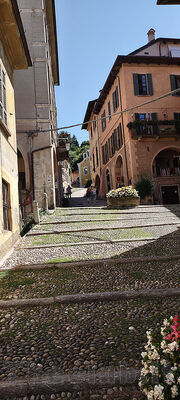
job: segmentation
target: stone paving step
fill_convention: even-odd
[[[127,369],[123,367],[118,370],[107,369],[101,372],[94,372],[70,374],[59,374],[43,375],[43,376],[26,379],[11,380],[7,382],[0,382],[0,389],[1,399],[7,400],[8,397],[21,396],[26,396],[48,394],[54,394],[60,392],[86,391],[86,395],[89,390],[93,389],[110,388],[131,385],[135,385],[139,378],[140,374],[138,369],[132,368]],[[114,391],[110,391],[111,399]],[[97,397],[93,398],[97,400]]]
[[[53,263],[39,263],[33,264],[31,263],[27,264],[23,264],[17,265],[11,269],[11,271],[16,270],[38,269],[53,268],[53,266],[55,266],[59,268],[70,267],[76,267],[83,266],[86,262],[86,266],[110,265],[119,264],[129,264],[143,262],[143,263],[148,262],[152,262],[168,260],[176,260],[180,259],[180,254],[175,254],[177,255],[173,255],[169,256],[170,255],[159,256],[137,257],[131,257],[127,258],[123,257],[106,258],[100,259],[88,259],[80,261],[70,261],[72,262],[67,261],[63,262],[53,261]],[[1,272],[6,271],[8,270],[6,269],[1,269]]]
[[[47,221],[40,222],[39,226],[50,225],[57,225],[78,223],[78,222],[82,223],[82,222],[86,223],[91,222],[95,223],[96,222],[100,222],[98,223],[104,222],[108,222],[129,221],[129,218],[125,218],[121,217],[123,218],[119,218],[111,219],[113,218],[99,219],[89,219],[71,220],[67,220],[61,221],[61,220],[49,222],[50,221],[45,222]],[[132,220],[136,221],[140,220],[144,220],[143,217],[138,217],[132,218],[131,216],[131,222]],[[166,218],[178,219],[180,219],[175,216],[173,215],[169,216]],[[158,222],[160,218],[158,217],[152,217],[153,220],[158,220]],[[149,220],[152,218],[148,217],[148,221]],[[180,220],[178,221],[180,225]]]
[[[171,226],[173,225],[180,226],[180,221],[178,222],[170,222],[166,223],[166,222],[155,224],[157,223],[143,224],[144,225],[138,224],[134,225],[126,226],[125,225],[116,227],[117,226],[105,227],[100,227],[88,228],[84,228],[67,230],[55,231],[57,230],[49,231],[51,230],[45,231],[39,231],[33,230],[29,233],[26,234],[27,238],[29,236],[35,236],[46,235],[46,234],[50,235],[66,233],[77,232],[84,232],[102,230],[112,230],[123,229],[142,228],[148,227],[163,226]]]
[[[78,242],[60,243],[56,244],[40,245],[26,247],[26,246],[21,247],[17,247],[16,246],[15,251],[25,250],[40,249],[45,248],[64,247],[79,246],[100,244],[117,243],[145,242],[152,241],[156,240],[156,238],[151,237],[147,237],[145,238],[138,238],[122,239],[106,240],[92,241],[82,242],[84,241]]]
[[[108,302],[121,300],[141,298],[147,298],[151,299],[156,298],[180,297],[180,288],[172,288],[170,289],[155,289],[135,290],[120,292],[111,292],[87,293],[71,295],[58,296],[46,298],[35,298],[7,300],[0,300],[0,308],[4,309],[5,308],[17,307],[32,306],[45,306],[55,304],[72,304],[76,303],[77,304],[86,303]]]

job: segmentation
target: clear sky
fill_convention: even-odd
[[[126,55],[137,48],[147,43],[147,33],[150,28],[156,29],[156,38],[161,37],[167,37],[180,38],[180,6],[156,6],[156,0],[56,0],[56,6],[60,72],[60,87],[56,87],[56,94],[58,117],[58,127],[60,127],[82,122],[84,118],[88,102],[98,97],[117,55]],[[67,130],[72,134],[75,134],[80,143],[89,138],[87,132],[80,127]]]

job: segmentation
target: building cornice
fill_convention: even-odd
[[[54,81],[55,86],[60,84],[59,71],[58,48],[57,39],[57,30],[56,19],[55,4],[55,0],[46,0],[46,7],[47,23],[49,35],[50,45],[51,55],[52,65],[52,69]]]
[[[0,40],[1,40],[7,57],[12,69],[26,69],[27,67],[32,65],[27,43],[18,7],[16,0],[0,0]]]

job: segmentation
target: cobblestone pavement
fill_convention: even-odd
[[[81,227],[83,219],[89,219],[93,222],[83,222],[83,227],[98,226],[99,231],[73,232],[75,222],[64,224],[70,232],[66,234],[25,237],[18,243],[17,248],[11,256],[4,264],[0,276],[1,300],[44,297],[66,294],[144,289],[177,288],[180,282],[179,265],[180,260],[145,261],[148,256],[164,256],[179,255],[179,223],[180,207],[159,207],[155,206],[141,207],[125,211],[107,209],[104,204],[87,208],[86,199],[78,200],[79,207],[74,207],[74,199],[71,199],[72,208],[57,209],[53,215],[47,215],[43,219],[51,231],[54,222],[63,222],[77,220],[76,226]],[[93,372],[119,369],[122,365],[126,367],[140,368],[140,355],[146,340],[146,330],[151,328],[158,333],[163,319],[179,312],[179,299],[173,298],[161,298],[137,299],[80,304],[14,307],[1,310],[0,319],[0,383],[15,379],[21,379],[54,374]],[[65,399],[102,400],[124,399],[134,400],[143,398],[136,386],[127,387],[112,384],[111,388],[65,391],[48,394],[33,394],[23,397],[14,397],[14,400]],[[22,264],[50,262],[65,261],[64,267],[60,269],[53,267],[34,271],[31,267],[25,271],[10,271],[11,267]],[[86,266],[86,259],[97,259],[112,258],[114,262],[113,266],[103,265]],[[32,250],[31,246],[51,245],[55,243],[64,245],[56,248],[39,248]],[[135,260],[129,264],[116,264],[116,258],[123,259],[131,258]],[[116,243],[104,243],[103,241],[126,239],[130,242]],[[84,260],[84,266],[73,265],[74,260]],[[149,227],[140,226],[139,221],[148,221]],[[135,261],[138,256],[144,257],[144,263]],[[66,261],[72,261],[71,268],[66,267]],[[100,240],[103,244],[88,244]],[[103,220],[112,218],[112,223]],[[134,221],[134,228],[128,228]],[[43,226],[33,228],[34,232]],[[92,218],[100,220],[94,223]],[[160,226],[163,222],[169,225]],[[171,223],[177,221],[177,226]],[[86,243],[80,246],[78,242]],[[69,245],[77,242],[76,246]],[[129,241],[136,238],[136,242]],[[119,229],[114,229],[117,225]]]

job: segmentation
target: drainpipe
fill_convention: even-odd
[[[122,124],[122,131],[123,135],[124,149],[125,159],[126,171],[128,182],[128,186],[129,184],[129,174],[128,170],[127,155],[126,145],[125,141],[125,137],[124,120],[123,113],[121,114]],[[120,80],[119,76],[117,76],[118,80],[119,91],[120,99],[120,103],[121,113],[123,109],[122,106],[122,100],[121,89]]]

